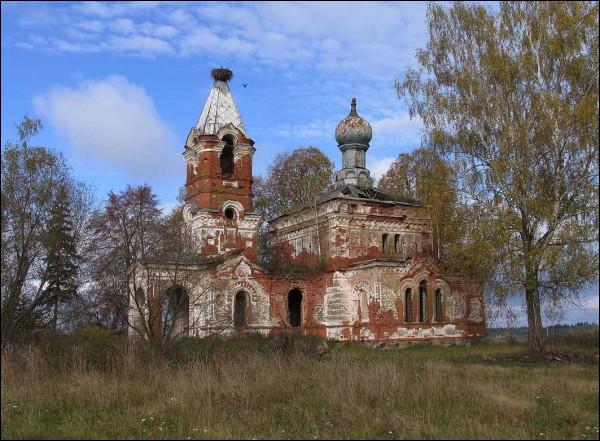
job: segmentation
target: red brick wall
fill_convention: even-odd
[[[252,210],[252,186],[253,182],[252,171],[252,155],[249,154],[235,161],[233,174],[229,176],[222,176],[220,161],[220,153],[216,151],[201,151],[198,155],[197,174],[194,174],[194,167],[191,163],[187,165],[186,193],[186,203],[195,202],[199,208],[219,209],[222,203],[227,200],[239,201],[247,212]],[[221,141],[215,136],[204,136],[201,141],[204,148],[213,148]],[[227,185],[224,181],[237,182],[237,186]]]

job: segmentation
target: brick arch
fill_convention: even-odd
[[[240,140],[240,134],[237,128],[231,124],[227,124],[220,129],[217,134],[218,139],[222,141],[225,136],[229,135],[233,137],[233,145],[236,147]]]
[[[409,279],[404,279],[400,284],[398,288],[398,290],[396,294],[396,297],[402,297],[402,301],[403,301],[403,297],[406,290],[406,289],[410,288],[413,292],[414,293],[416,288],[417,289],[418,289],[418,285],[413,278],[407,278]],[[419,281],[421,280],[420,278]]]
[[[242,216],[244,212],[244,208],[242,204],[240,202],[232,200],[226,200],[221,204],[220,209],[221,212],[224,213],[226,209],[231,207],[235,210],[238,217]]]
[[[229,287],[228,292],[229,301],[233,298],[238,291],[246,291],[250,296],[251,301],[258,301],[258,294],[257,289],[254,284],[248,281],[238,281]]]
[[[399,286],[395,296],[395,301],[398,318],[400,320],[406,321],[405,304],[405,294],[407,289],[411,289],[412,295],[413,320],[410,322],[414,321],[415,315],[414,309],[415,305],[415,293],[419,294],[418,293],[418,285],[413,278],[407,278],[402,281]]]
[[[192,208],[191,204],[187,203],[186,203],[183,208],[182,214],[185,222],[189,222],[191,221],[193,217]]]
[[[267,293],[261,290],[259,285],[253,280],[244,280],[238,280],[227,288],[225,292],[226,298],[226,304],[232,317],[233,317],[236,292],[245,291],[248,297],[247,299],[248,303],[249,319],[247,323],[248,326],[257,325],[257,319],[260,323],[260,314],[268,314],[268,308],[270,308],[270,299]]]
[[[374,293],[369,282],[367,281],[361,280],[355,284],[353,289],[355,293],[362,290],[366,291],[370,294]]]

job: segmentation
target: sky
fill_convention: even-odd
[[[175,205],[177,194],[185,179],[185,165],[182,154],[187,133],[196,124],[212,84],[210,69],[222,66],[230,68],[235,76],[229,83],[248,134],[255,142],[254,175],[262,175],[278,154],[306,146],[319,146],[338,167],[342,158],[334,137],[335,125],[349,113],[351,99],[356,96],[358,113],[370,122],[374,133],[367,156],[367,166],[376,179],[384,173],[397,155],[420,147],[422,126],[419,120],[410,118],[405,104],[398,98],[393,84],[409,68],[417,68],[416,50],[427,45],[426,2],[345,2],[115,2],[2,2],[1,14],[1,141],[16,140],[14,125],[25,115],[41,119],[45,128],[33,141],[64,153],[76,177],[92,185],[101,201],[110,190],[118,192],[128,185],[150,184],[166,208]],[[568,308],[567,321],[598,321],[598,285],[585,290],[579,305]]]

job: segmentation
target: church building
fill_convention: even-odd
[[[214,82],[198,121],[188,134],[183,155],[186,168],[184,220],[192,235],[200,263],[187,265],[177,271],[187,275],[175,284],[169,282],[169,263],[138,265],[130,271],[130,280],[135,281],[135,296],[148,299],[149,308],[136,308],[130,297],[129,323],[140,323],[140,315],[152,312],[152,298],[166,292],[176,299],[180,309],[171,332],[189,336],[228,335],[256,332],[266,335],[288,332],[319,335],[324,338],[339,340],[457,342],[485,334],[484,302],[481,289],[468,281],[442,271],[426,207],[416,200],[395,197],[373,187],[367,163],[367,153],[372,136],[371,125],[358,115],[356,99],[352,99],[349,114],[335,127],[335,138],[342,155],[342,168],[335,173],[335,189],[321,197],[313,206],[269,220],[270,247],[278,262],[312,266],[318,270],[289,274],[270,271],[257,262],[257,234],[261,218],[254,210],[252,160],[257,147],[247,132],[228,84],[232,77],[231,70],[221,68],[212,70]]]

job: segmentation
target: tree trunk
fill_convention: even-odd
[[[57,325],[58,307],[58,296],[54,299],[53,312],[52,325],[54,333],[58,332],[57,331]]]
[[[544,345],[542,335],[542,325],[541,321],[539,292],[537,288],[528,283],[528,285],[525,290],[525,293],[527,305],[528,331],[528,341],[529,353],[532,355],[537,355],[544,351]]]

